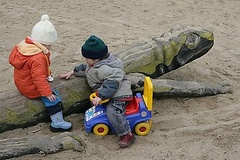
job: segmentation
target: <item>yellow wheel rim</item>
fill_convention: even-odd
[[[150,124],[145,122],[144,123],[140,123],[135,126],[135,133],[140,136],[144,136],[148,134],[150,130]]]
[[[97,124],[95,127],[94,125],[93,132],[95,135],[103,136],[107,135],[109,131],[109,127],[107,125],[103,124]]]

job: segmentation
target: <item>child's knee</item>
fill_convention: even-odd
[[[115,116],[119,115],[123,115],[125,112],[125,102],[115,101],[113,101],[113,103],[107,107],[107,115],[110,115],[108,116],[113,115],[117,115]]]

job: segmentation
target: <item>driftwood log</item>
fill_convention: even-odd
[[[167,33],[152,39],[149,42],[143,43],[115,54],[123,60],[125,70],[130,80],[132,81],[133,91],[142,91],[142,81],[146,75],[151,77],[154,87],[154,97],[156,98],[160,96],[206,96],[224,93],[228,93],[232,92],[231,87],[227,84],[204,84],[196,82],[192,82],[155,79],[155,78],[180,67],[202,56],[210,50],[214,43],[214,38],[213,33],[205,29],[200,29],[185,27],[178,27],[172,29]],[[31,100],[26,98],[15,91],[9,91],[9,93],[1,93],[0,96],[0,133],[17,128],[31,126],[44,121],[48,121],[49,119],[45,114],[43,103],[39,99]],[[68,115],[72,113],[84,113],[90,106],[88,98],[92,90],[88,87],[86,80],[83,78],[72,78],[69,80],[61,80],[56,78],[52,83],[52,86],[57,89],[62,97],[64,106],[65,107],[64,114]]]
[[[65,150],[72,150],[80,152],[84,151],[86,146],[85,142],[77,135],[75,135],[69,132],[65,132],[53,137],[43,136],[33,137],[5,139],[1,139],[0,142],[0,158],[1,160],[18,157],[29,154],[38,154],[36,153],[43,154],[49,154],[59,152]]]
[[[123,60],[125,70],[129,79],[132,83],[132,90],[135,92],[142,92],[143,86],[143,80],[146,75],[152,78],[154,89],[154,98],[157,98],[167,96],[183,96],[187,97],[206,96],[228,93],[232,93],[232,87],[228,84],[221,84],[203,83],[187,81],[178,81],[162,79],[154,79],[166,73],[176,69],[204,55],[210,50],[214,43],[213,33],[204,29],[191,28],[179,26],[160,36],[153,38],[150,42],[143,43],[116,54],[120,58]],[[81,138],[68,132],[57,135],[55,138],[51,138],[44,136],[8,139],[4,139],[0,140],[0,159],[5,159],[22,156],[28,154],[42,153],[46,154],[53,153],[68,149],[72,149],[76,151],[83,151],[86,145]],[[49,119],[45,114],[45,109],[43,104],[39,99],[31,100],[26,98],[15,91],[9,91],[9,93],[0,93],[0,99],[2,103],[0,105],[0,133],[17,128],[30,126],[44,121],[48,121]],[[64,114],[68,115],[72,113],[84,113],[90,106],[89,97],[91,90],[88,86],[86,80],[83,78],[72,78],[66,81],[55,78],[51,85],[60,92],[65,109]]]

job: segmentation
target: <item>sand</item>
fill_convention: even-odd
[[[239,32],[240,28],[240,0],[213,0],[209,1],[187,0],[178,1],[170,0],[98,0],[79,1],[71,0],[65,1],[61,0],[43,1],[21,0],[16,1],[0,0],[0,39],[0,67],[1,71],[0,80],[0,94],[10,91],[17,91],[13,83],[13,69],[8,63],[8,56],[13,46],[31,34],[32,26],[39,21],[42,14],[48,14],[52,22],[57,28],[59,39],[57,43],[52,46],[52,69],[54,77],[69,70],[82,61],[79,49],[85,39],[93,34],[102,38],[109,47],[110,52],[115,53],[141,42],[148,41],[153,37],[169,31],[173,27],[177,25],[201,27],[211,30],[215,36],[215,43],[212,49],[204,56],[184,66],[161,77],[178,80],[186,80],[217,83],[228,82],[233,88],[233,94],[225,94],[208,97],[188,98],[180,98],[172,97],[154,100],[153,126],[150,133],[146,136],[137,136],[136,142],[129,148],[120,149],[117,144],[118,139],[114,134],[103,137],[98,137],[92,134],[85,135],[83,125],[83,115],[78,113],[65,118],[73,123],[73,133],[79,134],[87,144],[86,152],[82,153],[69,150],[49,155],[28,155],[16,159],[33,159],[37,160],[60,159],[70,159],[75,160],[79,159],[92,160],[112,159],[163,160],[235,160],[240,158],[240,92],[239,88],[240,40]],[[24,129],[18,129],[0,134],[0,138],[26,137],[44,134],[51,137],[57,134],[49,132],[49,123],[43,123]]]

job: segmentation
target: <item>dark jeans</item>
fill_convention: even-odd
[[[125,112],[125,108],[128,103],[129,102],[121,101],[110,101],[107,105],[107,110],[106,114],[115,132],[118,136],[122,136],[128,134],[131,130],[128,121],[126,119]]]

